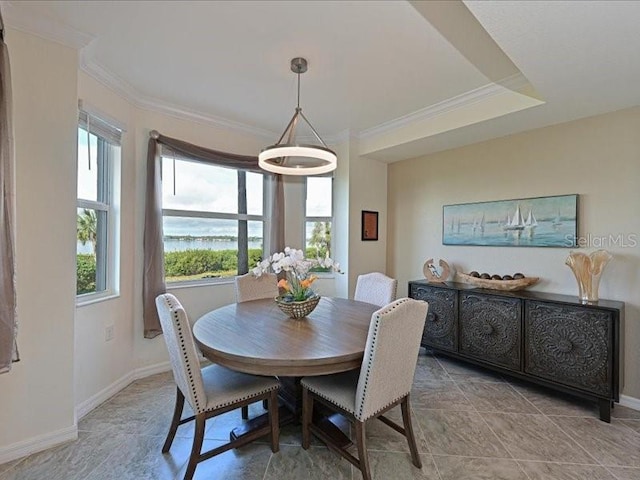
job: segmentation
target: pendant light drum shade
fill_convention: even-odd
[[[334,151],[328,147],[304,115],[300,106],[300,74],[307,71],[307,62],[304,58],[298,57],[291,60],[291,70],[298,75],[298,103],[294,114],[277,143],[264,148],[258,156],[260,168],[273,173],[287,175],[316,175],[331,172],[337,168],[337,157]],[[305,144],[295,144],[295,131],[299,120],[305,121],[321,145]],[[282,142],[287,137],[286,143]]]

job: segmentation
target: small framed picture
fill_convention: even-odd
[[[378,241],[378,212],[374,211],[362,211],[362,233],[361,237],[362,241]]]

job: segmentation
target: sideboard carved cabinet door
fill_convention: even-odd
[[[479,293],[463,292],[460,298],[460,353],[515,370],[521,370],[521,349],[522,329],[521,325],[522,315],[522,300],[494,295],[484,295]]]
[[[413,284],[410,293],[411,298],[427,301],[429,305],[423,336],[421,344],[425,346],[431,346],[454,352],[457,351],[457,336],[458,296],[457,290]]]
[[[613,350],[612,344],[612,329],[613,321],[611,312],[580,307],[528,301],[525,310],[525,371],[534,375],[577,388],[605,396],[612,396],[612,363],[610,356]]]

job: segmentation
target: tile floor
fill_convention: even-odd
[[[611,424],[600,422],[596,405],[496,375],[443,357],[420,354],[412,395],[413,419],[423,463],[421,471],[412,466],[405,438],[379,422],[369,422],[367,436],[374,479],[451,480],[483,479],[490,480],[640,480],[640,412],[616,405]],[[0,466],[0,480],[167,480],[182,477],[190,447],[191,426],[181,426],[170,454],[162,455],[160,451],[173,409],[174,386],[168,372],[137,381],[79,421],[79,440]],[[287,426],[282,431],[280,453],[272,454],[265,440],[218,456],[198,465],[195,479],[253,480],[360,479],[359,471],[315,441],[310,451],[300,448],[299,426]],[[235,411],[210,421],[205,436],[205,447],[215,446],[228,438],[229,429],[240,421],[240,411]],[[251,408],[251,415],[263,413],[260,405]]]

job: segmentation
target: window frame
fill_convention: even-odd
[[[122,130],[109,124],[105,121],[81,110],[77,128],[79,134],[94,135],[97,139],[97,149],[96,162],[98,185],[97,200],[91,200],[78,197],[76,191],[76,215],[78,209],[88,209],[104,213],[107,221],[99,225],[99,229],[96,233],[97,238],[104,238],[103,242],[97,241],[96,252],[96,292],[76,293],[76,305],[81,306],[119,295],[118,268],[117,264],[118,254],[118,232],[117,203],[116,194],[119,190],[115,183],[119,177],[116,173],[116,163],[120,162],[122,149],[121,142],[115,139],[120,137]],[[86,159],[79,159],[79,149],[76,151],[76,190],[79,161]],[[92,128],[92,121],[96,122],[98,128]],[[101,133],[112,130],[111,135]]]
[[[208,162],[202,161],[183,155],[177,155],[172,151],[160,151],[161,173],[163,168],[162,162],[167,161],[183,161],[196,163],[214,168],[224,168],[236,171],[236,180],[238,172],[255,173],[262,175],[262,215],[245,213],[235,213],[193,210],[162,208],[162,220],[166,217],[197,218],[244,221],[253,221],[262,222],[262,255],[265,255],[266,238],[270,221],[265,214],[267,206],[266,195],[267,187],[267,176],[262,173],[228,167]],[[168,281],[167,276],[165,271],[164,280],[168,289],[229,283],[235,280],[235,275],[213,278],[204,278],[189,280]],[[163,228],[163,253],[167,253],[164,250],[164,237],[165,233]],[[249,265],[249,272],[253,265]],[[161,188],[165,184],[161,182]],[[160,194],[164,195],[164,191]]]

